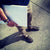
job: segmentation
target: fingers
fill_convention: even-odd
[[[14,23],[16,22],[10,21],[9,21],[7,25],[11,27],[18,26],[18,24]]]

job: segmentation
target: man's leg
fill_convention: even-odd
[[[27,13],[27,29],[26,30],[27,32],[32,31],[39,31],[39,27],[35,26],[31,27],[32,15],[31,13]]]
[[[27,28],[30,29],[31,25],[32,18],[32,14],[31,13],[27,13]]]
[[[32,31],[38,31],[39,29],[39,27],[35,26],[32,27],[31,25],[32,17],[32,6],[31,2],[30,2],[27,7],[27,29],[26,30],[27,32]]]

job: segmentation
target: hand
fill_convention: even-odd
[[[8,24],[7,25],[11,27],[16,26],[18,26],[18,24],[17,24],[13,21],[8,21]]]

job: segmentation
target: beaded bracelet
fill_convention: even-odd
[[[5,22],[9,23],[9,19],[5,19],[7,20],[2,20]]]

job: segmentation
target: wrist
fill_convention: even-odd
[[[7,22],[10,20],[8,19],[2,21]]]

